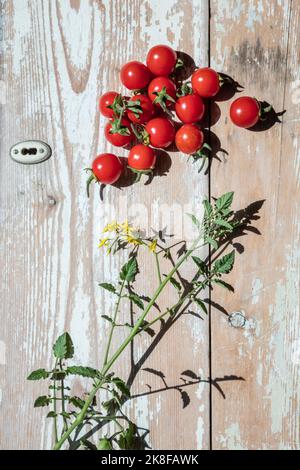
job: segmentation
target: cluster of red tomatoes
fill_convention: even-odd
[[[109,91],[101,96],[99,104],[101,114],[109,119],[105,126],[105,137],[113,146],[130,148],[127,160],[127,166],[140,177],[141,173],[150,173],[156,165],[156,154],[155,149],[165,149],[175,143],[177,149],[183,153],[198,158],[203,156],[203,148],[209,146],[204,143],[204,135],[198,124],[203,117],[205,110],[204,99],[212,98],[218,93],[223,83],[222,79],[216,71],[208,67],[195,69],[189,82],[183,83],[176,82],[176,68],[185,66],[172,48],[165,45],[158,45],[151,48],[147,55],[146,65],[137,61],[128,62],[121,69],[120,78],[123,85],[132,92],[132,96],[124,96],[114,91]],[[124,166],[121,161],[115,154],[105,153],[97,156],[92,165],[88,186],[93,181],[108,184],[113,184],[118,180],[124,170]],[[260,106],[256,99],[249,97],[241,97],[233,102],[230,109],[231,120],[238,126],[248,128],[256,124],[260,116]],[[177,131],[174,125],[173,116],[174,111],[181,124]]]

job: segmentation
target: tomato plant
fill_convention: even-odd
[[[123,147],[129,145],[132,141],[134,137],[130,127],[130,123],[127,119],[123,118],[121,121],[121,127],[119,124],[118,120],[108,122],[105,126],[105,131],[104,129],[106,139],[113,145],[119,147]]]
[[[193,91],[199,94],[201,97],[208,98],[215,96],[218,92],[220,88],[220,81],[218,73],[214,70],[208,67],[200,68],[193,73],[191,80]]]
[[[133,122],[142,124],[147,122],[153,117],[155,113],[155,109],[152,102],[148,96],[140,94],[138,94],[129,99],[128,104],[127,103],[128,108],[127,113],[128,118]]]
[[[119,178],[123,170],[123,165],[119,158],[115,155],[110,153],[105,153],[97,156],[92,164],[92,168],[87,168],[86,170],[92,172],[87,181],[87,194],[89,197],[89,187],[92,182],[99,182],[105,184],[112,184],[116,182]]]
[[[143,88],[147,86],[151,78],[151,74],[149,70],[143,63],[136,61],[132,61],[125,64],[121,69],[120,75],[121,81],[125,87],[131,90],[138,90]]]
[[[108,118],[113,118],[115,114],[114,115],[114,111],[112,108],[113,105],[115,100],[118,96],[120,96],[117,92],[111,91],[105,93],[100,97],[99,104],[99,109],[102,115]]]
[[[159,148],[165,148],[169,147],[174,140],[175,134],[175,130],[174,126],[172,122],[166,118],[159,117],[151,120],[146,124],[145,129],[148,136],[150,144],[154,147]]]
[[[176,146],[178,150],[186,154],[190,154],[191,155],[195,153],[202,148],[204,141],[204,137],[203,133],[196,125],[192,124],[184,124],[176,133],[175,140]]]
[[[175,105],[175,110],[178,117],[182,122],[187,123],[194,123],[200,120],[203,116],[205,108],[202,98],[198,95],[193,93],[185,96],[180,97],[177,101]]]
[[[248,128],[252,127],[259,121],[260,115],[260,106],[258,101],[254,98],[247,96],[242,97],[238,98],[231,104],[230,111],[230,117],[233,123],[238,126],[244,128]]]
[[[164,45],[159,45],[152,47],[149,51],[147,55],[147,65],[149,69],[154,75],[159,76],[165,76],[169,75],[173,72],[176,62],[177,58],[177,54],[171,47]]]
[[[150,82],[148,89],[148,95],[152,102],[158,106],[162,107],[164,111],[165,110],[175,102],[176,98],[176,87],[173,81],[166,77],[161,76],[157,77]]]

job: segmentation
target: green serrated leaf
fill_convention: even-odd
[[[216,250],[218,249],[218,245],[217,241],[213,239],[209,236],[208,237],[207,235],[205,239],[207,243],[208,243]]]
[[[110,317],[106,315],[102,315],[100,316],[111,323],[113,323],[113,319]]]
[[[47,396],[40,396],[35,400],[34,405],[34,407],[42,407],[47,406],[49,405],[51,401],[49,397]]]
[[[226,228],[230,230],[234,229],[233,228],[231,224],[224,220],[220,219],[216,219],[215,222],[218,225]]]
[[[50,411],[46,416],[46,418],[56,418],[57,416],[57,415],[54,411]]]
[[[78,408],[82,409],[85,403],[82,399],[76,396],[72,396],[74,397],[69,397],[68,402],[69,400],[69,403]]]
[[[194,298],[193,301],[203,310],[205,314],[208,314],[208,311],[206,306],[205,303],[201,300],[197,298]]]
[[[206,263],[198,257],[194,256],[192,256],[192,259],[195,263],[199,269],[200,273],[202,274],[206,273],[207,269]]]
[[[31,373],[27,378],[27,380],[39,380],[48,378],[50,375],[51,374],[44,369],[42,368],[40,369],[38,369],[32,372]]]
[[[111,382],[115,384],[115,385],[122,394],[127,397],[130,397],[130,391],[129,389],[123,380],[118,377],[114,377]]]
[[[226,210],[226,209],[230,208],[231,205],[233,201],[234,192],[230,192],[226,193],[219,198],[217,199],[215,204],[218,211]]]
[[[98,377],[99,373],[99,371],[90,367],[79,366],[73,365],[75,366],[71,366],[66,369],[67,374],[72,375],[78,375],[83,377],[94,378]]]
[[[214,263],[213,270],[214,272],[222,274],[226,274],[230,272],[232,270],[234,263],[235,256],[235,252],[233,251],[228,254],[224,255],[221,259],[219,259]]]
[[[74,348],[72,340],[69,334],[66,332],[59,337],[53,347],[53,352],[55,357],[59,359],[65,359],[72,358],[74,354]]]
[[[195,215],[187,213],[189,214],[186,214],[190,217],[194,225],[196,225],[196,226],[200,231],[201,225],[201,224],[199,220],[195,217]]]
[[[176,290],[181,291],[182,287],[180,283],[173,277],[171,277],[170,280],[170,282],[173,286],[174,288],[175,286]]]
[[[101,438],[103,439],[100,439],[98,444],[97,447],[98,450],[112,450],[113,448],[113,447],[110,440],[106,438]]]
[[[213,209],[212,206],[208,200],[204,200],[203,203],[205,211],[205,215],[208,216],[210,216],[212,212]]]
[[[234,288],[231,285],[224,281],[220,279],[214,279],[212,282],[218,285],[219,285],[225,289],[229,291],[234,292]]]
[[[135,281],[135,277],[138,271],[138,266],[137,262],[136,257],[131,257],[127,263],[123,266],[120,275],[120,279],[129,282]]]
[[[137,305],[140,309],[144,309],[144,305],[142,301],[139,296],[133,293],[129,295],[128,298]]]
[[[116,293],[116,289],[112,284],[108,283],[102,283],[98,284],[99,286],[100,287],[101,287],[106,290],[113,293]]]

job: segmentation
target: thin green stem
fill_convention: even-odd
[[[160,270],[159,260],[158,255],[155,251],[154,253],[156,264],[156,266],[158,278],[160,285],[162,282],[162,278]]]
[[[67,430],[68,426],[67,417],[66,419],[65,412],[66,412],[65,405],[65,401],[64,384],[64,380],[62,377],[61,382],[61,406],[63,417],[63,433]],[[62,362],[62,360],[59,361],[60,371],[63,371]]]
[[[106,349],[105,353],[103,366],[105,366],[108,360],[111,344],[114,330],[116,325],[116,321],[119,308],[126,280],[125,282],[125,279],[122,283],[119,294],[118,293],[118,298],[115,309],[113,318],[113,322],[111,326],[110,332]]]
[[[53,410],[54,414],[55,414],[53,423],[54,425],[54,432],[55,446],[58,441],[58,437],[57,418],[56,414],[57,410],[57,406],[56,389],[56,381],[54,378],[53,385]],[[57,365],[58,363],[58,359],[56,359],[54,368],[54,372],[56,372]]]

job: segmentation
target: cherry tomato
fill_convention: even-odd
[[[203,145],[204,140],[204,136],[202,131],[196,126],[192,124],[184,124],[177,132],[175,138],[175,142],[178,149],[182,152],[186,154],[193,154],[200,150]]]
[[[125,64],[121,69],[120,75],[121,81],[126,88],[133,90],[141,89],[147,86],[151,78],[151,74],[149,70],[145,65],[140,62],[136,61],[132,61]]]
[[[145,127],[146,131],[149,135],[150,144],[154,147],[159,148],[167,148],[174,140],[175,134],[175,130],[174,126],[172,122],[166,118],[162,118],[158,117],[153,119],[149,121]]]
[[[102,115],[108,118],[112,118],[114,117],[114,113],[112,109],[111,109],[107,107],[112,105],[115,99],[119,94],[116,92],[112,91],[104,93],[100,98],[99,103],[99,108]]]
[[[171,47],[164,45],[159,45],[152,47],[149,51],[147,55],[147,65],[150,70],[154,75],[159,76],[166,76],[171,74],[174,69],[176,62],[177,58],[177,54]]]
[[[133,147],[130,151],[128,157],[128,166],[139,171],[149,170],[154,168],[156,160],[156,156],[153,149],[150,147],[142,144],[138,144]]]
[[[125,127],[129,130],[130,134],[126,135],[126,134],[115,133],[111,133],[111,131],[113,127],[112,122],[108,122],[105,126],[105,136],[108,141],[113,145],[119,147],[123,147],[129,145],[132,141],[134,137],[130,127],[130,122],[124,118],[121,121],[121,125]]]
[[[170,106],[173,102],[167,98],[171,97],[175,102],[176,96],[176,87],[173,81],[166,77],[160,76],[162,77],[157,77],[150,82],[148,89],[148,95],[152,102],[163,107],[162,104],[163,102],[166,106]]]
[[[155,109],[153,105],[151,100],[145,95],[139,94],[134,96],[130,99],[128,103],[131,104],[137,101],[140,101],[140,105],[142,112],[137,114],[136,114],[128,109],[127,114],[128,118],[133,122],[140,123],[144,123],[148,121],[152,118],[155,113]]]
[[[217,94],[220,88],[219,76],[217,72],[209,67],[204,67],[206,68],[201,68],[195,71],[192,76],[191,80],[193,91],[197,93],[202,97],[209,98]]]
[[[116,182],[119,178],[123,170],[123,166],[120,160],[116,155],[108,153],[104,153],[97,156],[93,162],[92,167],[92,171],[95,179],[100,182],[106,184],[112,184]]]
[[[203,116],[205,109],[205,107],[202,99],[199,95],[195,94],[188,94],[190,95],[183,96],[178,99],[175,106],[176,113],[178,117],[182,122],[187,123],[194,123],[200,120]]]
[[[255,125],[258,121],[260,117],[260,105],[256,99],[248,96],[244,96],[237,99],[231,104],[230,111],[230,116],[233,123],[238,126],[244,128],[249,128]]]

